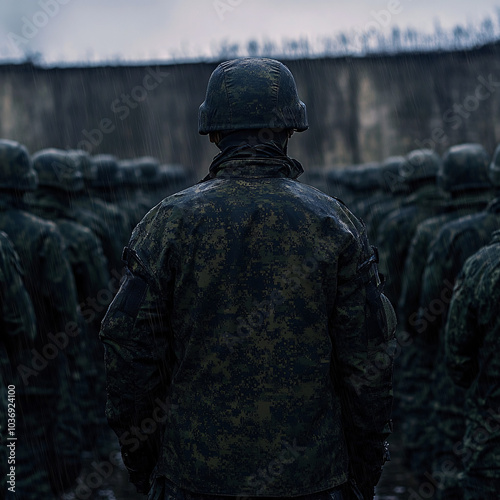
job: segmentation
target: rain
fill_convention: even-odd
[[[488,414],[479,416],[481,439],[471,429],[463,408],[473,400],[472,388],[466,390],[451,358],[455,304],[456,282],[463,283],[466,260],[490,244],[500,226],[500,119],[500,3],[493,0],[426,2],[408,0],[312,1],[214,0],[172,1],[8,0],[0,5],[0,168],[0,251],[5,244],[9,273],[0,269],[2,320],[0,407],[2,482],[7,499],[15,497],[16,486],[36,498],[134,500],[147,498],[132,485],[119,448],[127,450],[123,435],[117,437],[107,423],[104,348],[98,337],[102,320],[128,274],[126,245],[143,217],[164,200],[204,180],[219,148],[198,130],[198,113],[211,75],[222,61],[249,57],[278,59],[290,69],[307,110],[309,130],[290,136],[287,155],[300,161],[305,171],[298,180],[335,198],[363,223],[380,272],[379,285],[397,313],[396,342],[385,354],[394,361],[393,431],[388,438],[389,456],[374,494],[377,500],[462,498],[470,448],[494,441],[499,416],[495,401],[486,402]],[[131,429],[128,443],[141,442],[157,432],[172,407],[161,401],[149,425]],[[278,302],[251,306],[260,326]],[[371,369],[375,378],[385,371],[383,355]],[[46,427],[55,428],[47,447]]]

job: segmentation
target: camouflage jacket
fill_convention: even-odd
[[[366,239],[364,226],[343,204],[316,189],[294,180],[289,165],[277,159],[229,160],[203,182],[167,198],[148,213],[134,231],[125,254],[129,273],[102,323],[101,338],[105,344],[108,394],[107,417],[121,441],[124,460],[137,484],[149,474],[156,463],[154,475],[164,476],[181,488],[192,492],[221,495],[294,496],[326,490],[347,481],[350,458],[352,473],[364,491],[373,491],[385,458],[384,441],[390,431],[395,314],[380,288],[373,250]],[[133,437],[134,428],[154,430],[162,424],[162,435]]]
[[[419,316],[416,326],[419,329],[425,329],[426,337],[430,342],[439,343],[443,339],[439,336],[446,320],[453,284],[467,258],[489,242],[490,236],[493,231],[500,228],[500,198],[494,198],[482,212],[457,219],[443,226],[438,233],[430,246],[422,282],[422,290],[420,299]]]
[[[498,444],[500,437],[498,422],[500,406],[500,387],[498,383],[500,371],[500,359],[498,355],[500,347],[500,317],[499,313],[500,295],[500,231],[495,231],[491,242],[468,259],[456,281],[445,332],[446,362],[448,373],[455,383],[467,389],[464,417],[467,421],[467,429],[464,443],[467,454],[464,464],[469,472],[492,477],[500,477],[498,466]]]
[[[446,200],[442,192],[434,185],[427,185],[420,188],[408,197],[405,203],[389,214],[386,220],[380,224],[377,235],[377,245],[379,245],[380,259],[380,269],[386,278],[385,292],[392,303],[397,303],[400,296],[402,275],[407,254],[415,231],[419,223],[440,213],[445,205]]]
[[[432,242],[441,227],[455,219],[484,210],[490,200],[490,192],[482,194],[466,194],[450,201],[443,207],[444,213],[428,219],[418,225],[412,240],[405,263],[403,274],[401,295],[398,304],[398,322],[400,327],[411,334],[415,333],[412,323],[416,321],[420,300],[421,286],[429,249]]]

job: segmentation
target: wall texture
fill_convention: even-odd
[[[491,154],[500,139],[500,43],[466,51],[407,54],[358,58],[325,58],[284,61],[295,75],[301,99],[306,103],[310,122],[310,130],[291,138],[289,152],[307,167],[330,166],[381,160],[392,154],[403,154],[420,147],[432,147],[441,152],[451,145],[461,142],[481,142]],[[0,137],[21,141],[33,152],[45,147],[81,147],[93,153],[112,153],[121,158],[151,154],[166,163],[181,163],[201,177],[207,169],[211,159],[218,151],[207,139],[197,134],[197,110],[204,97],[208,79],[216,64],[199,63],[172,65],[41,68],[29,64],[0,66]]]

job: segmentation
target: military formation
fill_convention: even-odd
[[[111,155],[90,156],[85,151],[46,149],[31,154],[23,144],[3,138],[0,142],[0,330],[0,374],[1,492],[0,497],[34,500],[59,498],[63,492],[72,492],[75,498],[89,498],[95,485],[76,482],[86,462],[102,463],[119,446],[105,419],[105,385],[103,348],[98,338],[100,323],[119,286],[123,273],[122,252],[135,226],[145,214],[164,197],[191,184],[183,167],[160,164],[155,158],[147,157],[121,160]],[[7,438],[8,434],[17,438],[15,451],[8,456]],[[15,481],[7,475],[10,470],[9,462],[15,464]]]
[[[418,478],[421,490],[415,489],[413,498],[434,498],[442,500],[497,499],[500,491],[500,371],[497,359],[500,318],[500,145],[491,156],[480,143],[452,145],[441,157],[432,151],[422,149],[411,151],[404,157],[391,157],[382,162],[328,169],[322,175],[323,188],[331,195],[341,198],[366,224],[371,243],[377,246],[380,260],[379,267],[385,278],[385,293],[398,309],[398,348],[395,356],[393,417],[395,429],[401,431],[405,464]]]
[[[431,150],[417,150],[380,162],[326,170],[303,180],[342,200],[366,225],[370,242],[378,248],[379,267],[385,278],[385,294],[397,308],[398,320],[395,359],[393,421],[403,435],[404,461],[422,484],[432,485],[434,498],[460,500],[499,498],[500,483],[500,365],[498,361],[500,323],[500,145],[492,156],[479,144],[459,144],[451,147],[441,156]],[[168,195],[192,184],[182,167],[165,165],[150,157],[120,160],[112,155],[89,156],[85,151],[45,149],[31,155],[23,144],[0,139],[0,318],[1,436],[6,443],[7,386],[16,386],[16,433],[20,440],[16,453],[16,496],[23,499],[53,499],[75,488],[86,457],[104,458],[119,445],[107,426],[104,415],[105,398],[103,348],[97,337],[101,321],[118,289],[123,270],[122,252],[134,229],[146,213]],[[0,449],[2,491],[7,491],[7,448]],[[420,498],[429,498],[427,488]]]

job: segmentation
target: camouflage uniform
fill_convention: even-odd
[[[498,308],[500,303],[500,231],[496,231],[489,245],[481,249],[467,260],[455,284],[445,335],[445,345],[447,372],[454,382],[467,390],[465,407],[462,415],[466,422],[465,436],[456,444],[464,465],[465,474],[461,481],[465,500],[497,500],[500,489],[499,455],[500,451],[500,392],[499,388],[500,366],[498,354],[500,347],[500,317]]]
[[[100,425],[103,430],[107,429],[104,416],[105,396],[103,352],[102,345],[98,339],[99,328],[105,309],[110,303],[110,294],[107,290],[109,279],[106,260],[99,240],[91,230],[78,223],[70,206],[71,197],[83,189],[83,178],[78,166],[66,152],[54,149],[41,150],[33,156],[34,167],[38,174],[39,187],[30,198],[30,210],[37,215],[56,223],[65,243],[69,262],[73,272],[80,311],[85,311],[89,301],[101,301],[103,293],[106,300],[92,316],[80,317],[79,325],[82,333],[68,347],[67,352],[72,378],[72,386],[77,398],[84,436],[83,446],[91,450]],[[77,453],[76,442],[73,450]]]
[[[21,389],[17,375],[13,370],[24,357],[24,353],[30,345],[36,335],[36,321],[32,304],[23,283],[24,272],[21,267],[18,256],[6,234],[0,231],[0,331],[2,335],[0,342],[0,478],[0,497],[11,485],[6,484],[8,472],[12,464],[8,464],[7,431],[7,402],[7,387],[14,384],[17,390]],[[14,410],[19,413],[19,405],[14,402]],[[23,446],[20,440],[18,445]],[[13,437],[18,437],[16,432]]]
[[[68,391],[64,383],[69,375],[65,348],[58,348],[49,334],[57,335],[63,331],[67,339],[78,335],[76,294],[74,280],[68,263],[62,238],[56,226],[27,212],[21,198],[23,192],[36,187],[36,176],[26,149],[13,141],[1,140],[0,145],[0,186],[3,192],[0,201],[0,229],[6,232],[14,244],[25,272],[25,285],[33,304],[37,321],[38,334],[32,345],[28,356],[16,369],[22,381],[17,399],[21,408],[18,414],[17,426],[23,442],[16,455],[16,468],[17,472],[16,491],[21,499],[52,498],[50,483],[73,474],[78,464],[64,463],[66,453],[72,456],[71,443],[75,436],[72,431],[69,436],[63,433],[71,430],[76,417],[71,411],[73,395]],[[64,403],[69,410],[63,413],[52,411]],[[23,171],[26,185],[20,185]]]
[[[102,323],[101,336],[105,344],[108,390],[107,416],[122,444],[122,455],[134,482],[147,491],[149,475],[166,479],[182,490],[203,495],[299,496],[328,490],[347,483],[350,470],[365,498],[372,498],[385,458],[384,441],[390,431],[395,314],[381,290],[373,251],[366,238],[364,225],[340,202],[295,180],[303,169],[276,142],[244,143],[244,132],[230,134],[217,143],[223,152],[215,159],[204,182],[169,197],[149,212],[135,229],[125,253],[129,273]],[[280,63],[244,59],[222,64],[226,67],[272,65],[272,75],[285,71]],[[151,433],[141,442],[130,433],[138,427]]]
[[[108,271],[112,275],[120,272],[123,266],[121,259],[123,248],[130,236],[128,220],[126,216],[119,207],[112,203],[99,198],[107,188],[100,189],[96,191],[93,186],[106,186],[114,177],[108,178],[108,171],[102,162],[91,161],[87,155],[74,151],[80,162],[86,189],[78,193],[71,199],[71,205],[75,219],[81,224],[89,228],[94,232],[101,242],[104,254],[108,262]],[[113,185],[113,189],[118,188],[118,177]],[[117,172],[118,167],[114,159],[116,168],[109,173]]]
[[[500,198],[494,198],[482,212],[457,219],[442,227],[430,247],[422,284],[422,292],[416,328],[425,331],[425,335],[419,335],[418,339],[425,343],[426,362],[433,370],[433,377],[435,382],[432,386],[434,414],[433,418],[439,437],[435,447],[434,472],[441,474],[447,463],[454,463],[454,469],[448,473],[443,474],[443,485],[441,490],[444,495],[448,490],[452,496],[456,496],[459,489],[457,470],[461,469],[462,461],[455,448],[456,443],[461,440],[465,427],[463,416],[463,409],[465,394],[461,388],[453,384],[447,375],[444,362],[433,362],[444,358],[444,327],[451,298],[451,290],[457,276],[466,260],[488,242],[493,231],[500,228]]]
[[[488,167],[489,157],[482,146],[474,144],[463,144],[449,149],[445,154],[438,173],[438,184],[453,197],[444,207],[444,213],[426,220],[419,225],[413,238],[404,267],[402,291],[398,306],[399,324],[402,342],[405,346],[395,365],[401,368],[398,378],[396,401],[400,401],[401,417],[405,438],[405,447],[412,470],[418,474],[423,474],[432,458],[432,443],[440,439],[434,431],[436,426],[429,422],[431,399],[431,384],[432,364],[430,363],[435,353],[425,349],[426,343],[418,340],[415,325],[420,300],[421,284],[430,245],[440,227],[452,220],[484,209],[491,198],[491,183],[488,178]],[[447,177],[446,183],[441,179]]]
[[[413,235],[418,225],[426,219],[436,215],[442,210],[447,198],[436,184],[436,177],[440,162],[440,158],[434,153],[428,150],[416,150],[407,155],[405,163],[400,166],[400,176],[413,191],[399,208],[390,213],[386,220],[380,225],[377,236],[377,243],[380,255],[380,269],[386,279],[385,292],[391,302],[396,303],[399,299],[401,291],[401,282],[404,265]]]

